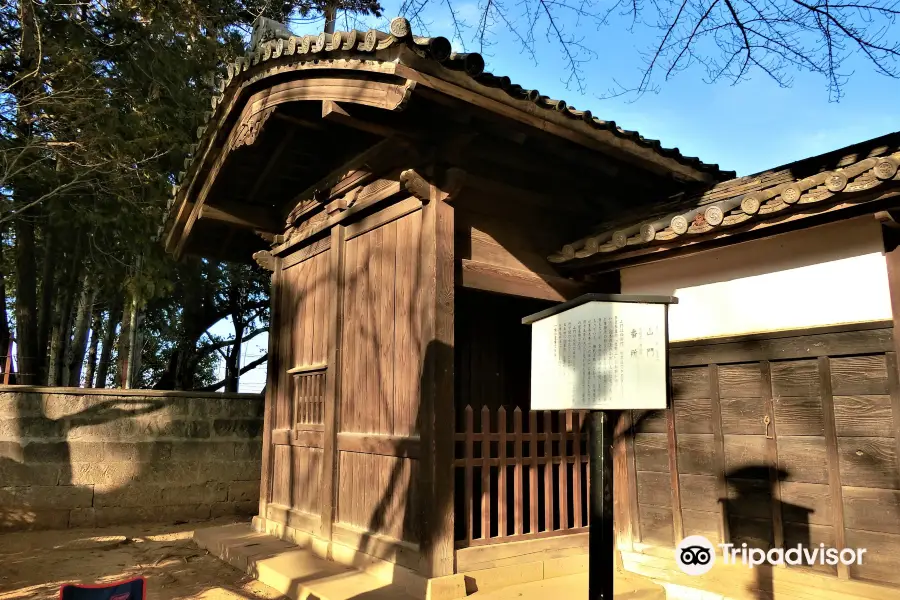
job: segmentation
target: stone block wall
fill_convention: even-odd
[[[0,530],[41,529],[102,526],[138,522],[171,522],[199,520],[228,515],[255,515],[258,507],[264,401],[260,395],[101,389],[46,388],[27,386],[0,386]]]

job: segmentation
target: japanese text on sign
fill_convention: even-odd
[[[596,301],[580,305],[532,324],[532,409],[543,410],[584,409],[645,409],[666,408],[666,306],[661,304],[617,303]]]

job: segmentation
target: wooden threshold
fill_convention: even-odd
[[[517,542],[524,542],[564,536],[569,536],[587,532],[589,527],[583,527],[579,528],[572,528],[560,530],[545,531],[532,534],[515,535],[503,537],[480,538],[474,539],[468,542],[457,542],[466,545],[457,548],[458,551],[468,548],[496,545]]]
[[[569,555],[586,553],[588,549],[588,533],[575,533],[568,535],[561,535],[545,538],[464,548],[456,550],[457,571],[461,572],[492,568],[530,562],[552,558],[558,558]]]
[[[317,534],[320,526],[320,520],[319,516],[311,513],[307,513],[281,504],[269,503],[267,506],[266,519],[302,531],[313,534]]]
[[[359,529],[350,525],[341,523],[335,523],[332,530],[334,542],[382,560],[416,571],[420,569],[420,561],[422,554],[421,547],[417,544],[391,538],[375,533]]]

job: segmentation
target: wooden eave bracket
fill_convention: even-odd
[[[268,251],[258,251],[252,255],[255,262],[262,268],[267,271],[271,272],[275,272],[276,261],[277,259]]]
[[[400,176],[401,187],[425,204],[431,200],[431,184],[418,172],[414,169],[409,169],[402,172]],[[440,177],[438,185],[444,201],[449,202],[453,201],[465,186],[466,174],[464,170],[453,167],[445,170]]]
[[[430,194],[431,186],[415,169],[408,169],[400,173],[400,183],[402,187],[412,195],[424,203],[430,202]]]
[[[394,136],[404,136],[413,139],[417,139],[420,137],[414,133],[402,131],[389,126],[376,123],[353,117],[348,110],[337,102],[332,100],[322,100],[322,120],[332,122],[344,126],[387,138]],[[402,110],[406,107],[404,101],[394,110]],[[407,89],[411,90],[412,86]]]
[[[348,192],[375,177],[381,172],[390,170],[390,161],[386,161],[384,157],[395,157],[400,160],[409,153],[410,141],[401,136],[395,136],[381,141],[338,167],[294,197],[292,201],[294,207],[286,217],[286,226],[291,227],[304,215],[318,208],[323,203],[328,202],[338,195]],[[338,212],[340,201],[328,213]],[[344,209],[349,208],[351,201]]]
[[[226,205],[212,206],[205,204],[201,207],[198,219],[203,219],[222,222],[242,228],[250,229],[272,235],[279,230],[273,218],[268,217],[263,209],[255,210],[251,207],[231,203]]]
[[[890,209],[874,213],[876,220],[880,221],[883,226],[895,229],[900,229],[900,209]]]

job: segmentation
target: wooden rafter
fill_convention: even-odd
[[[261,207],[254,207],[243,204],[233,203],[228,203],[215,206],[205,205],[200,208],[199,219],[218,221],[239,227],[251,229],[273,234],[281,229],[273,217],[267,214],[265,209]]]
[[[264,168],[260,173],[247,197],[247,202],[251,204],[255,203],[264,183],[268,180],[273,170],[277,164],[285,150],[293,141],[297,127],[294,125],[287,130],[278,144],[269,157]],[[276,115],[280,114],[276,112]]]
[[[324,100],[322,103],[322,120],[369,133],[385,138],[399,135],[403,135],[410,138],[417,138],[418,136],[414,133],[401,131],[393,127],[357,118],[352,116],[347,108],[337,102],[330,100]]]

